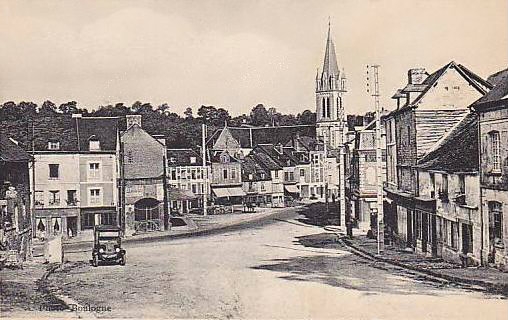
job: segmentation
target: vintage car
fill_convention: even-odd
[[[126,261],[126,251],[121,246],[121,229],[116,226],[111,226],[99,225],[94,227],[94,244],[92,252],[92,263],[94,267],[97,267],[101,261],[106,262],[113,262],[118,263],[121,265],[125,265]]]

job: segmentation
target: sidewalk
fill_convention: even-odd
[[[204,235],[214,232],[225,230],[246,224],[260,222],[270,217],[285,211],[295,211],[302,207],[294,206],[296,207],[276,208],[256,208],[256,212],[238,213],[218,215],[208,215],[206,216],[191,214],[185,216],[194,222],[196,226],[188,227],[174,227],[167,231],[161,231],[149,232],[124,238],[122,243],[129,243],[153,241],[175,238]],[[82,251],[81,247],[94,241],[91,235],[71,239],[64,242],[64,247],[67,252]],[[90,246],[86,246],[87,251]]]
[[[462,267],[458,265],[446,262],[439,258],[432,258],[410,252],[404,251],[397,247],[386,245],[382,254],[377,256],[377,241],[374,239],[370,239],[363,235],[355,235],[353,239],[342,237],[342,241],[356,253],[362,255],[362,254],[374,260],[380,261],[415,271],[419,272],[455,283],[468,286],[477,286],[491,293],[499,293],[504,295],[508,295],[508,274],[493,268],[479,267]]]

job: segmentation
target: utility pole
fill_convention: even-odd
[[[164,219],[163,223],[164,227],[164,230],[169,230],[170,226],[171,226],[170,222],[169,205],[168,206],[169,198],[168,193],[167,172],[167,160],[166,155],[163,155],[163,200],[164,204],[163,209]]]
[[[202,125],[202,165],[203,187],[203,215],[206,216],[207,214],[207,191],[208,173],[206,163],[206,125],[204,122]]]
[[[371,95],[374,99],[376,116],[376,163],[377,185],[377,234],[378,254],[381,254],[384,250],[384,223],[383,200],[383,189],[382,156],[381,119],[381,113],[379,99],[380,94],[379,91],[379,65],[367,66],[367,75],[371,68],[373,72],[373,80],[374,88]],[[371,77],[367,76],[368,85],[367,92],[370,92],[369,83]]]

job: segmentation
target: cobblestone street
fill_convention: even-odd
[[[60,292],[83,305],[110,306],[112,311],[97,316],[137,318],[141,317],[202,318],[382,318],[415,319],[504,319],[508,311],[508,302],[503,298],[426,281],[399,268],[362,259],[340,247],[333,234],[325,233],[321,227],[304,224],[296,220],[276,220],[271,224],[213,235],[155,243],[135,244],[127,247],[128,257],[126,266],[101,266],[94,269],[88,262],[88,254],[73,254],[64,269],[49,277],[52,286],[60,288]]]

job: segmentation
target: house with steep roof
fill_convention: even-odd
[[[486,220],[484,225],[485,235],[484,258],[487,262],[508,271],[508,68],[490,76],[488,80],[495,85],[492,90],[473,104],[472,109],[479,115],[480,173],[482,201],[481,206],[482,214]]]
[[[464,66],[452,61],[429,75],[423,68],[409,69],[407,85],[393,96],[398,106],[395,110],[383,117],[387,140],[387,179],[384,189],[386,193],[385,212],[385,218],[390,233],[394,234],[394,239],[403,246],[417,248],[418,227],[415,213],[418,206],[425,206],[418,197],[418,176],[417,163],[451,130],[468,114],[468,106],[481,97],[492,88],[492,84],[478,76]],[[427,217],[429,221],[435,218]]]
[[[35,163],[30,173],[34,183],[33,189],[34,193],[35,221],[36,234],[41,238],[61,234],[65,237],[72,237],[85,230],[91,230],[96,224],[117,224],[119,220],[117,207],[118,203],[118,195],[117,184],[119,168],[118,155],[120,143],[117,117],[83,117],[79,114],[74,115],[55,115],[37,120],[33,127],[33,146]]]
[[[268,194],[265,198],[267,204],[271,204],[272,207],[282,207],[285,205],[284,196],[285,192],[284,183],[284,174],[283,167],[279,162],[275,160],[264,150],[270,147],[268,146],[274,147],[271,145],[267,146],[257,145],[252,151],[249,155],[265,170],[269,172],[269,178],[271,183],[271,187],[269,189],[271,192],[269,197]]]
[[[243,189],[246,194],[246,203],[254,203],[258,206],[264,207],[265,206],[271,206],[272,202],[273,188],[272,179],[270,170],[260,162],[255,154],[249,154],[241,161],[242,173],[242,179]]]
[[[121,161],[122,165],[122,184],[123,206],[125,211],[124,220],[122,224],[127,235],[131,235],[138,230],[163,230],[169,226],[169,213],[165,203],[167,203],[167,187],[165,190],[165,172],[166,148],[164,139],[151,136],[142,128],[142,115],[126,115],[127,129],[121,133],[122,153]]]
[[[471,265],[482,265],[482,250],[485,244],[483,226],[486,222],[480,213],[481,201],[480,192],[478,130],[479,126],[478,117],[475,113],[469,113],[458,123],[417,163],[418,181],[418,194],[415,204],[415,228],[416,250],[427,255],[441,257],[446,261]]]

